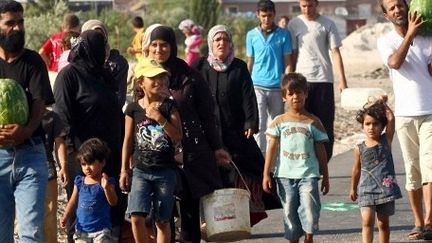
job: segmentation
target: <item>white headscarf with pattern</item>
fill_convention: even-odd
[[[219,72],[224,72],[229,66],[233,60],[234,58],[234,46],[232,40],[232,34],[230,30],[227,26],[223,25],[216,25],[209,30],[208,37],[208,47],[209,51],[207,60],[212,68]],[[216,58],[213,52],[213,44],[214,38],[219,32],[222,32],[226,33],[229,39],[229,50],[230,52],[225,59],[226,60],[220,60]]]

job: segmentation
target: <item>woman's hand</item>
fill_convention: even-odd
[[[255,129],[249,128],[246,130],[245,131],[245,135],[247,139],[251,138],[256,132]]]
[[[226,150],[223,149],[219,149],[214,151],[216,159],[217,164],[220,165],[225,165],[229,164],[232,159],[231,156]]]

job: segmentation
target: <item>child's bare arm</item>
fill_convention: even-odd
[[[146,116],[151,119],[155,120],[164,130],[169,137],[175,142],[181,141],[182,137],[182,132],[179,112],[175,111],[170,114],[170,119],[165,118],[161,113],[160,111],[160,107],[161,103],[159,103],[153,102],[155,103],[150,104],[148,108],[146,110]]]
[[[130,184],[129,186],[130,180],[130,160],[133,149],[133,134],[134,130],[133,126],[134,126],[133,118],[127,115],[125,117],[125,134],[122,148],[122,152],[121,171],[119,181],[119,185],[122,192],[128,192],[130,189]]]
[[[315,143],[315,152],[319,162],[319,167],[321,175],[322,175],[321,190],[323,193],[323,195],[325,195],[329,192],[330,186],[329,180],[328,167],[327,156],[324,144],[320,142],[319,143]]]
[[[357,194],[357,189],[360,177],[361,165],[360,156],[360,152],[358,147],[356,146],[354,149],[354,161],[352,169],[351,182],[350,197],[352,201],[353,201],[357,200],[358,195]]]
[[[279,139],[278,137],[268,136],[269,139],[268,142],[265,161],[263,175],[263,179],[262,183],[263,189],[266,192],[270,193],[273,186],[271,182],[271,170],[276,154],[277,149],[279,146]]]
[[[59,175],[64,187],[68,186],[69,179],[67,159],[67,151],[64,137],[60,136],[55,138],[55,145],[58,157],[59,162],[61,167],[59,171]]]
[[[111,206],[113,206],[117,205],[118,199],[117,195],[115,191],[114,185],[110,184],[109,185],[109,180],[108,176],[104,173],[102,173],[102,175],[101,184],[108,202]]]
[[[75,211],[78,199],[78,189],[76,185],[75,184],[71,197],[68,202],[64,212],[63,216],[60,220],[60,224],[63,229],[65,227],[68,220],[74,211]]]
[[[180,116],[178,111],[176,111],[171,114],[170,121],[166,120],[168,119],[163,118],[164,121],[160,121],[160,123],[167,134],[173,141],[178,142],[182,140],[182,132]]]
[[[389,145],[391,146],[395,131],[395,117],[393,112],[389,106],[385,103],[386,111],[386,117],[388,121],[385,132],[386,133],[386,137]]]

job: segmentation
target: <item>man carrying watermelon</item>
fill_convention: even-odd
[[[429,70],[432,64],[432,31],[424,31],[432,27],[432,18],[431,14],[432,7],[430,0],[412,0],[410,6],[411,11],[408,13],[408,6],[405,0],[381,0],[381,6],[385,18],[393,24],[394,30],[378,39],[377,46],[383,61],[387,66],[392,80],[395,97],[395,106],[396,128],[405,165],[406,179],[405,187],[408,192],[408,196],[414,217],[414,227],[407,237],[412,240],[422,239],[432,240],[432,144],[432,75]]]
[[[42,59],[37,52],[25,49],[23,8],[21,4],[15,1],[0,1],[0,8],[0,242],[13,243],[15,212],[19,223],[19,232],[20,242],[44,242],[43,230],[44,222],[44,204],[48,173],[46,155],[42,138],[44,134],[41,125],[41,120],[45,110],[45,106],[53,103],[53,96],[50,86],[46,66]]]

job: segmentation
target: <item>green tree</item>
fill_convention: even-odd
[[[25,4],[25,8],[26,16],[39,16],[51,11],[56,11],[57,8],[62,7],[64,6],[67,11],[67,0],[28,0],[26,6]]]
[[[25,11],[25,19],[26,41],[26,47],[37,51],[41,46],[46,39],[52,34],[61,30],[61,23],[64,15],[69,12],[66,2],[61,0],[57,1],[55,5],[38,5],[42,4],[43,0],[39,0],[37,4],[27,4]],[[41,10],[42,6],[48,7],[47,9]]]
[[[82,12],[80,16],[79,16],[82,24],[91,19],[97,19],[103,22],[107,26],[108,30],[108,38],[111,49],[118,49],[121,54],[127,58],[131,57],[126,54],[126,49],[130,44],[134,35],[132,28],[131,22],[132,16],[125,12],[121,12],[111,9],[105,8],[100,11],[93,10],[91,11]]]
[[[196,24],[201,25],[204,29],[202,36],[205,36],[208,30],[212,27],[218,23],[220,7],[218,0],[190,0],[190,11],[191,15],[190,17]],[[204,41],[201,47],[201,53],[208,53],[208,48],[207,43],[208,42]]]
[[[190,18],[196,22],[194,23],[196,23],[204,27],[204,30],[207,31],[212,27],[217,24],[218,19],[219,17],[220,5],[218,1],[216,0],[191,0],[190,4],[191,14]]]
[[[233,40],[236,53],[236,56],[241,59],[246,60],[246,36],[247,32],[257,26],[257,19],[253,16],[229,15],[222,15],[220,19],[219,23],[230,27],[233,35]]]

